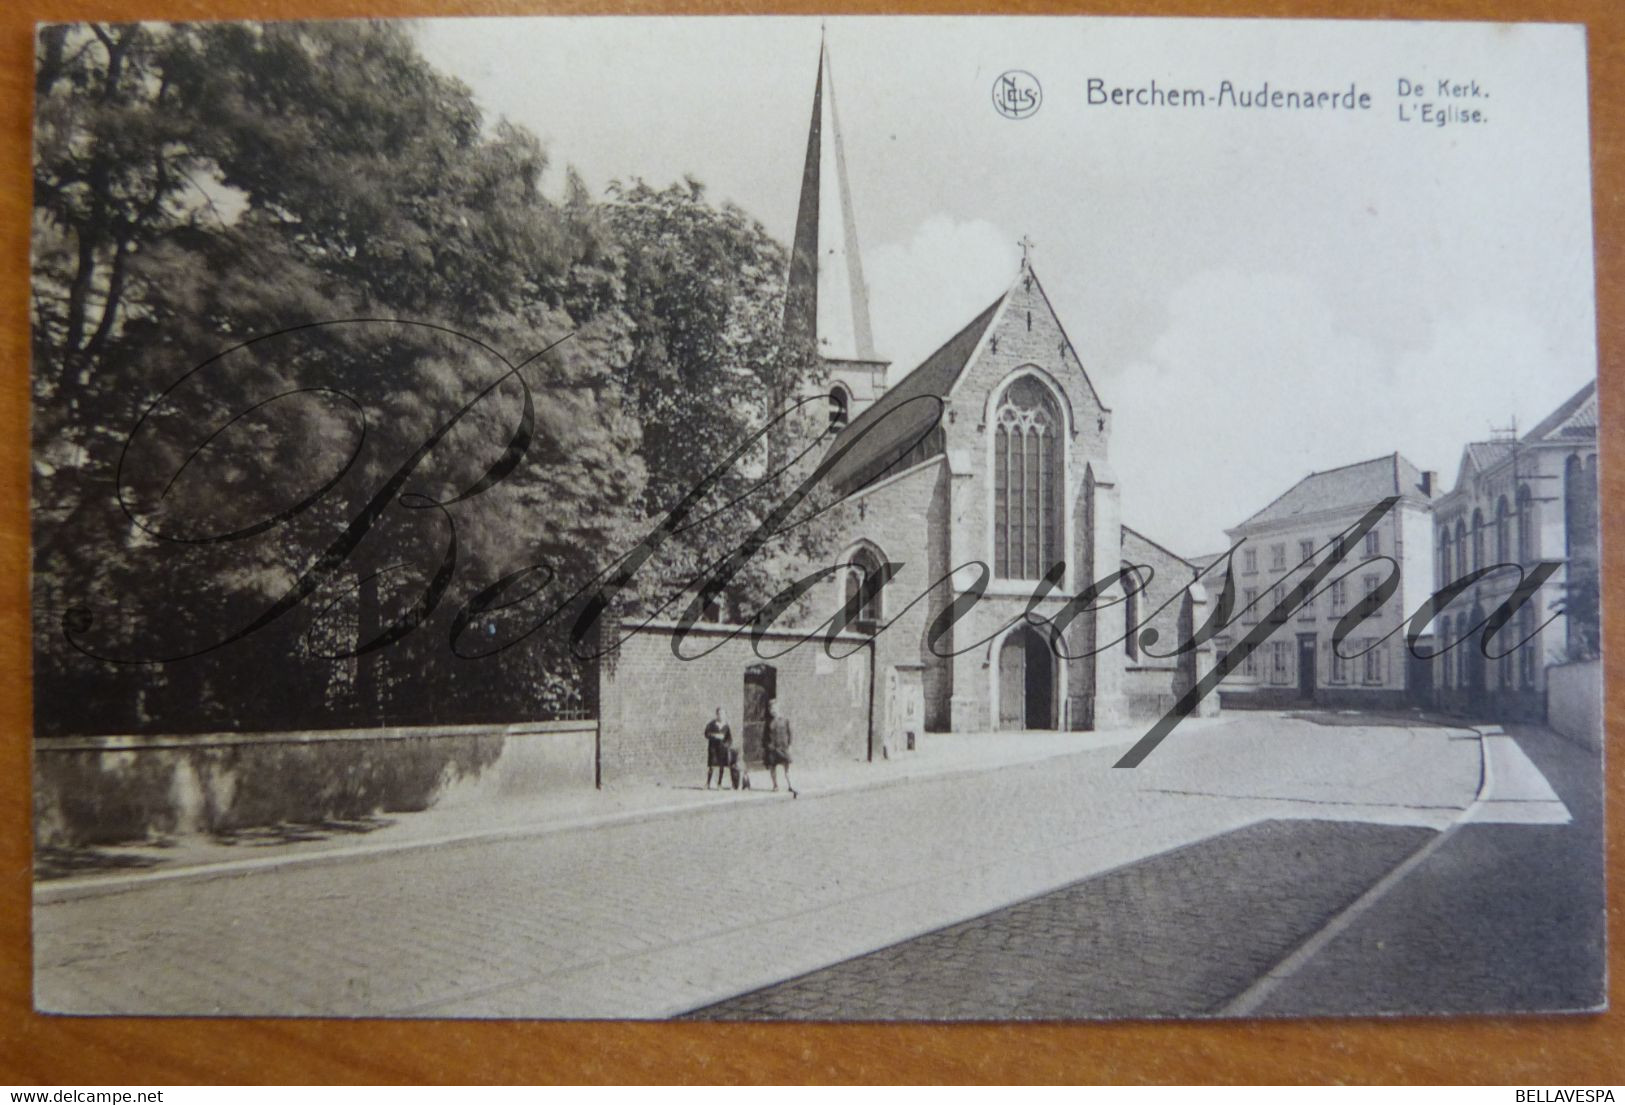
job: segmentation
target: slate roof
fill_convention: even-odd
[[[839,487],[870,482],[875,477],[868,470],[891,459],[898,459],[942,416],[943,404],[929,401],[933,398],[945,400],[1008,294],[1008,290],[849,423],[836,438],[832,451],[850,444],[850,451],[832,466],[828,479],[831,486]],[[887,420],[884,428],[865,433],[883,418]]]
[[[1560,445],[1572,439],[1596,439],[1598,408],[1595,380],[1591,380],[1518,440],[1517,445],[1552,444]],[[1505,460],[1516,450],[1514,443],[1507,440],[1468,443],[1464,448],[1453,495],[1466,486],[1470,468],[1482,474]]]
[[[1595,437],[1598,424],[1598,412],[1596,388],[1596,381],[1591,380],[1522,438],[1525,443],[1580,437]]]
[[[1241,526],[1257,526],[1290,520],[1296,516],[1373,504],[1392,494],[1416,500],[1428,501],[1421,489],[1422,472],[1397,452],[1379,457],[1329,470],[1311,473],[1261,510],[1243,522]]]
[[[1483,470],[1506,458],[1513,450],[1512,443],[1507,441],[1470,442],[1466,447],[1468,457],[1479,470]]]

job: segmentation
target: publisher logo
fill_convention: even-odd
[[[1021,70],[1010,70],[1000,75],[994,83],[992,91],[993,104],[1000,114],[1010,119],[1023,119],[1035,114],[1042,102],[1042,91],[1038,81],[1032,74]]]

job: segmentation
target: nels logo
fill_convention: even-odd
[[[1038,81],[1032,74],[1021,70],[1010,70],[1000,75],[993,85],[992,97],[995,108],[1003,116],[1013,119],[1027,118],[1037,111],[1042,101],[1042,92]]]

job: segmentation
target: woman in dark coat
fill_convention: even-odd
[[[763,747],[764,763],[769,769],[774,791],[778,790],[778,767],[783,766],[786,786],[793,799],[797,795],[790,778],[789,768],[791,763],[790,748],[792,736],[789,720],[780,716],[775,698],[767,702],[769,718],[763,733]]]
[[[722,787],[725,773],[729,766],[727,741],[731,736],[731,730],[725,719],[723,710],[720,706],[716,709],[714,718],[705,726],[704,735],[707,745],[707,769],[706,788],[710,790],[713,770],[715,774],[718,788]]]

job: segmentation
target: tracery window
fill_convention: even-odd
[[[1063,420],[1046,387],[1029,377],[1018,380],[1007,389],[996,412],[993,451],[994,483],[994,553],[997,577],[1012,579],[1039,579],[1062,556],[1063,506],[1061,487],[1063,468],[1061,457]]]

